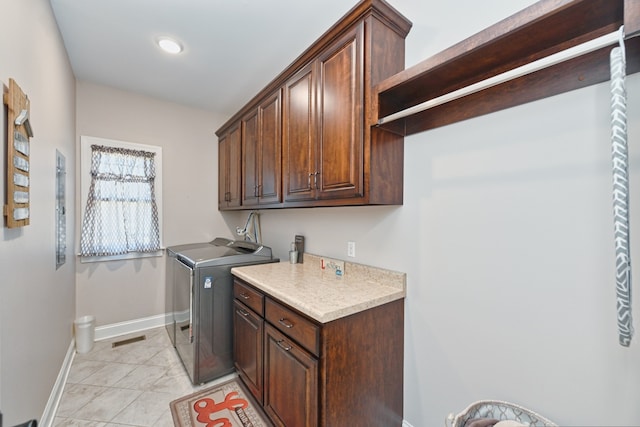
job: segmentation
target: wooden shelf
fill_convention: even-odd
[[[640,0],[543,0],[424,61],[381,82],[374,88],[374,103],[378,113],[373,115],[375,122],[379,119],[500,74],[615,31],[625,24],[628,75],[640,71],[640,37],[632,38],[640,33]],[[609,80],[609,46],[596,51],[412,115],[380,126],[386,129],[402,135],[409,135],[587,86]]]

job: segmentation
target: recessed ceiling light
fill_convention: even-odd
[[[162,50],[163,49],[166,52],[173,54],[177,54],[181,52],[183,48],[182,47],[178,42],[174,40],[169,38],[163,37],[158,40],[158,44]]]

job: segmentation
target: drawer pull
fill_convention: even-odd
[[[287,328],[293,328],[294,324],[290,322],[290,321],[285,318],[280,318],[278,321],[280,324]]]
[[[236,310],[237,313],[245,317],[247,317],[249,316],[249,312],[241,308]]]
[[[284,340],[277,340],[276,342],[278,346],[282,348],[284,350],[288,352],[293,348],[291,346],[285,343],[284,344]]]
[[[250,295],[246,294],[248,293],[242,292],[238,295],[241,297],[246,300],[250,299]]]

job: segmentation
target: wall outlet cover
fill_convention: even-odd
[[[347,244],[347,256],[350,257],[355,257],[356,255],[356,243],[353,241],[348,241]]]

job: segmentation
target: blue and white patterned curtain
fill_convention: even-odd
[[[151,252],[160,250],[159,225],[154,185],[155,179],[154,153],[144,151],[96,145],[92,145],[91,172],[91,182],[81,230],[80,249],[80,256],[101,256],[120,255],[133,252]]]

